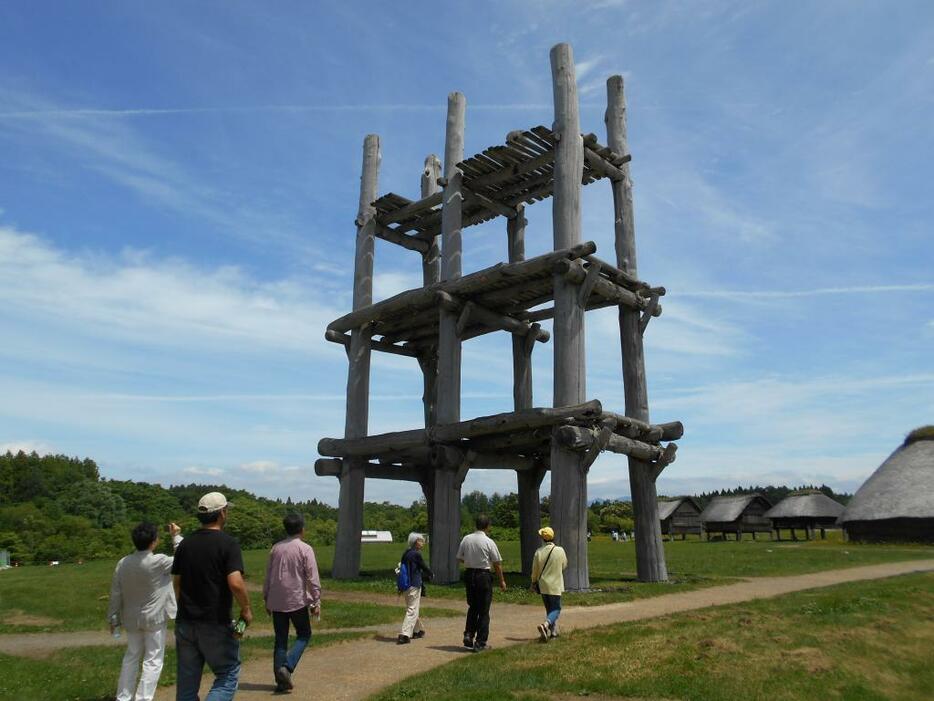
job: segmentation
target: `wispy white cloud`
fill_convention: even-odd
[[[929,292],[934,291],[934,283],[916,283],[914,284],[877,285],[817,288],[797,290],[678,290],[678,297],[697,298],[746,299],[777,299],[806,297],[830,295],[869,294],[879,294],[903,292]]]
[[[310,352],[322,349],[320,341],[328,321],[339,316],[312,280],[289,279],[272,282],[257,282],[235,267],[207,268],[172,259],[159,259],[139,251],[125,251],[118,256],[66,253],[34,235],[0,227],[0,296],[19,314],[57,319],[62,325],[79,324],[85,333],[112,338],[129,338],[155,346],[229,343],[235,341],[254,347],[272,347]]]

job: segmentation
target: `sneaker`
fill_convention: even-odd
[[[275,670],[274,676],[278,686],[283,687],[283,690],[293,690],[293,684],[290,670],[285,666],[281,666]]]
[[[463,638],[463,645],[465,648],[472,649],[474,648],[474,643],[473,638],[465,634]]]
[[[492,648],[486,643],[476,642],[473,647],[473,653],[481,652]]]
[[[397,644],[401,645],[410,643],[410,639],[408,636],[400,634],[397,640]]]
[[[556,638],[560,636],[559,635],[557,623],[555,623],[550,629],[550,634],[552,638]]]
[[[551,636],[551,632],[549,626],[545,623],[540,623],[537,627],[541,642],[547,642]]]
[[[412,635],[412,639],[420,639],[425,637],[426,633],[424,630],[419,630],[421,631],[416,632]]]

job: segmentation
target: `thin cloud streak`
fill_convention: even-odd
[[[677,297],[742,299],[747,298],[775,299],[782,298],[795,298],[826,295],[845,294],[857,294],[899,292],[923,292],[934,291],[934,283],[919,283],[916,284],[863,286],[816,288],[808,290],[760,290],[756,291],[726,290],[677,291]]]

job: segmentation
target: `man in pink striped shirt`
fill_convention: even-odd
[[[272,616],[275,636],[274,651],[274,677],[277,684],[276,691],[290,691],[293,687],[292,675],[311,637],[311,627],[310,614],[319,617],[321,591],[319,573],[313,548],[303,541],[304,531],[304,518],[299,514],[289,514],[282,521],[288,537],[274,545],[269,556],[263,591],[266,610]],[[291,648],[287,648],[290,622],[296,630],[296,639]]]

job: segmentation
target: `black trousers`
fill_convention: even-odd
[[[464,634],[465,638],[475,639],[475,643],[486,644],[489,633],[489,613],[492,600],[493,584],[493,576],[491,570],[477,569],[466,569],[465,574],[465,583],[468,608]]]

